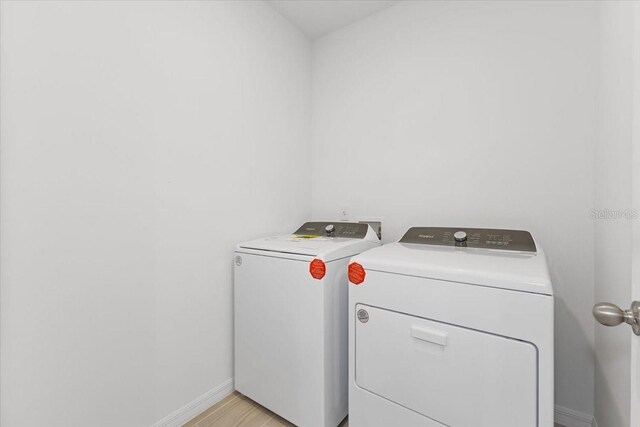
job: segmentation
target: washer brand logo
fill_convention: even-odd
[[[434,235],[429,235],[421,234],[417,236],[420,238],[429,239],[433,239],[434,237]]]
[[[367,311],[363,309],[359,309],[361,310],[358,310],[357,315],[358,320],[363,323],[367,323],[369,319],[369,315]]]
[[[358,263],[354,262],[349,265],[348,269],[348,273],[349,281],[355,285],[359,285],[364,282],[366,274],[364,268]]]
[[[309,271],[311,275],[314,279],[320,280],[321,279],[325,276],[326,272],[326,268],[325,264],[322,260],[318,259],[314,259],[310,264],[309,267]]]
[[[241,266],[242,264],[242,257],[238,255],[238,256],[235,257],[235,262],[236,266]]]

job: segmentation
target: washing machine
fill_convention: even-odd
[[[349,259],[354,255],[380,245],[379,237],[368,224],[344,222],[307,222],[292,234],[255,240],[237,246],[234,259],[234,275],[235,389],[299,427],[335,427],[346,417],[348,405],[348,346],[347,305],[348,293],[347,268]]]
[[[554,383],[553,373],[554,311],[553,292],[544,253],[527,231],[494,229],[414,227],[397,242],[376,248],[354,257],[349,266],[349,427],[395,426],[416,427],[553,427]]]

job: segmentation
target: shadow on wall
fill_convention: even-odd
[[[608,422],[612,422],[611,426],[625,426],[625,421],[617,411],[614,411],[607,413]],[[602,381],[598,383],[598,394],[600,395],[611,396],[615,395],[614,391],[610,384],[606,381]],[[607,378],[603,370],[603,366],[597,358],[595,360],[595,370],[596,378]]]
[[[574,314],[570,309],[561,296],[561,292],[558,292],[558,281],[553,281],[552,277],[552,283],[554,283],[554,308],[555,336],[554,351],[556,355],[555,359],[558,360],[557,350],[562,347],[558,345],[558,338],[562,336],[567,336],[567,333],[561,334],[558,333],[558,327],[562,327],[565,331],[569,331],[572,337],[572,343],[585,343],[580,348],[568,347],[577,353],[573,355],[575,359],[581,359],[590,358],[591,360],[595,359],[595,353],[592,340],[586,334],[579,319]],[[555,392],[556,406],[565,407],[569,409],[573,409],[570,402],[558,402],[559,388],[568,389],[574,389],[576,385],[568,384],[563,384],[558,382],[571,377],[570,375],[563,375],[562,370],[564,368],[555,362]],[[558,318],[562,319],[561,325],[558,321]],[[591,416],[594,414],[584,414]],[[576,389],[575,392],[580,392]]]
[[[624,352],[618,351],[613,351],[606,355],[606,360],[602,360],[598,357],[598,353],[594,354],[595,364],[595,374],[597,390],[596,391],[596,402],[606,402],[613,406],[617,403],[616,398],[624,394],[619,390],[620,386],[620,382],[617,389],[613,387],[610,380],[614,379],[611,374],[611,365],[615,365],[621,361],[611,360],[611,356],[616,355],[622,356]],[[598,413],[598,407],[596,404],[596,412],[601,415],[600,426],[620,426],[624,427],[628,425],[630,421],[624,417],[620,411],[629,409],[630,408],[619,407],[612,410],[611,406],[606,407],[606,413],[602,414],[603,408]],[[611,333],[606,326],[596,325],[596,340],[599,334],[604,334]],[[626,360],[622,363],[628,364],[630,360]],[[607,365],[609,368],[608,373],[606,369]]]

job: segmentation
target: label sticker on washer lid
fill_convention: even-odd
[[[321,279],[325,276],[326,272],[326,268],[325,264],[322,260],[318,259],[314,259],[309,265],[309,271],[311,275],[314,279],[320,280]]]
[[[359,285],[364,282],[366,273],[362,265],[355,262],[349,265],[348,269],[348,273],[349,281],[355,285]]]
[[[291,240],[295,241],[313,239],[318,239],[322,236],[310,235],[292,235],[292,236]]]

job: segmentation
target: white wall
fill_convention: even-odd
[[[311,204],[308,165],[310,133],[310,42],[264,2],[143,2],[2,2],[1,11],[1,219],[1,343],[2,379],[0,421],[3,427],[48,426],[147,426],[232,377],[231,258],[235,243],[259,235],[289,231],[309,217]]]
[[[600,7],[600,46],[601,70],[599,83],[598,140],[596,147],[596,191],[595,206],[600,210],[623,211],[632,208],[632,138],[633,112],[633,4],[629,2],[605,2]],[[616,427],[630,427],[630,401],[629,397],[631,360],[630,331],[628,327],[607,328],[597,325],[595,331],[596,368],[595,373],[595,414],[599,426]],[[628,309],[631,299],[631,252],[632,220],[621,218],[595,220],[595,302],[612,302]]]
[[[593,334],[593,226],[589,213],[594,197],[594,149],[596,105],[598,19],[596,3],[560,2],[403,2],[314,42],[312,108],[314,145],[313,210],[314,217],[333,217],[341,206],[348,206],[352,216],[383,216],[383,241],[394,241],[411,225],[472,226],[529,229],[547,253],[556,294],[556,404],[593,415],[594,387]]]

